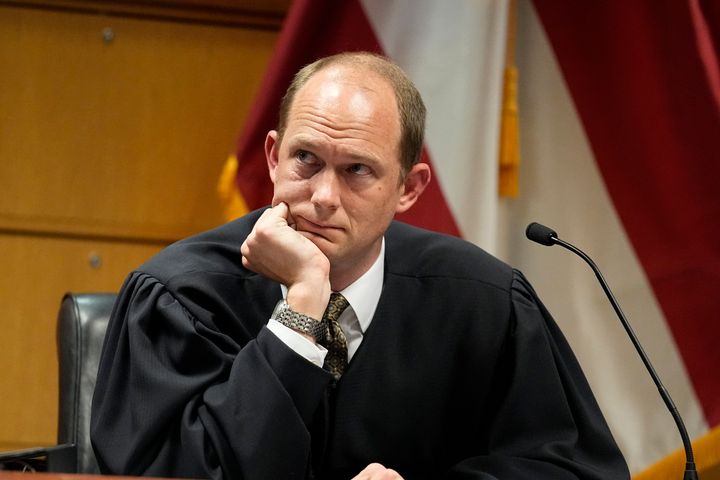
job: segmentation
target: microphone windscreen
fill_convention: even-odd
[[[557,233],[548,227],[536,222],[533,222],[528,225],[526,229],[526,237],[535,242],[547,246],[551,246],[555,244],[554,239],[557,238]]]

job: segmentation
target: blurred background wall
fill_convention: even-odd
[[[178,1],[0,1],[0,302],[0,450],[55,444],[57,417],[57,366],[55,342],[56,314],[65,291],[117,291],[127,273],[168,243],[224,221],[214,188],[228,152],[232,150],[273,48],[290,0],[213,0],[204,2]]]

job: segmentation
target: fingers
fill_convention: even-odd
[[[293,229],[290,223],[294,223],[286,203],[280,203],[264,211],[254,226],[251,232],[240,247],[242,265],[246,268],[285,285],[290,289],[295,283],[319,282],[324,285],[326,279],[329,275],[329,260],[313,242]]]
[[[271,222],[275,223],[279,221],[282,223],[288,223],[289,207],[283,202],[265,210],[261,215],[255,225],[261,225],[265,222],[271,221]]]
[[[281,202],[272,207],[265,210],[260,217],[257,224],[262,225],[262,221],[271,222],[276,225],[288,226],[294,230],[296,230],[296,223],[287,203]]]
[[[392,469],[389,469],[378,463],[371,463],[352,480],[403,480],[399,473]]]
[[[284,202],[281,202],[269,210],[271,211],[275,214],[285,219],[287,219],[289,213],[289,209],[288,205]]]

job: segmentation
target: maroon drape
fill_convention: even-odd
[[[717,0],[599,0],[579,2],[575,0],[533,0],[555,52],[611,198],[667,320],[710,426],[720,423],[720,381],[716,370],[720,362],[720,291],[720,111],[717,72],[720,8]]]

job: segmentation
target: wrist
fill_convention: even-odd
[[[274,320],[283,325],[293,330],[302,335],[313,343],[317,343],[318,339],[323,338],[327,335],[327,325],[320,320],[295,311],[290,307],[287,301],[283,299],[278,302],[271,316],[271,320]]]
[[[321,319],[329,301],[331,291],[329,281],[330,280],[326,279],[324,281],[316,282],[302,282],[289,286],[286,299],[287,303],[293,311],[300,313],[319,320]]]

